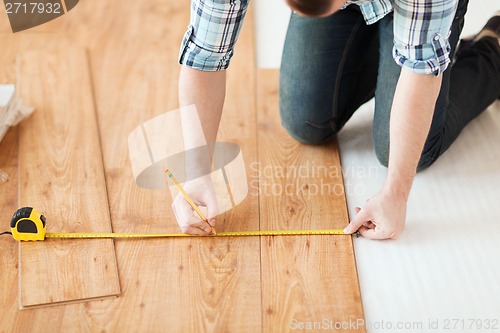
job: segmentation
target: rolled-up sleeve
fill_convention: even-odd
[[[441,74],[447,67],[451,61],[450,56],[450,45],[448,39],[457,8],[458,0],[394,0],[394,40],[393,57],[397,64],[416,73],[423,74],[431,74],[437,76]]]
[[[249,0],[191,0],[191,15],[188,30],[185,34],[181,46],[179,56],[179,63],[192,68],[204,71],[216,71],[225,69],[229,66],[230,60],[234,52],[234,46],[237,40],[248,6]]]

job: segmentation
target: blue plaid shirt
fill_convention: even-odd
[[[393,57],[396,63],[416,73],[438,75],[444,71],[450,62],[450,47],[448,38],[459,0],[348,0],[343,8],[353,4],[358,5],[367,24],[373,24],[391,12],[394,12],[394,40]],[[179,63],[202,71],[214,71],[227,69],[248,7],[249,0],[192,0],[190,24],[182,43],[179,58]]]

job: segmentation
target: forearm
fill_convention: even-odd
[[[182,65],[179,80],[179,105],[182,107],[191,105],[195,105],[198,112],[199,120],[203,130],[204,139],[207,144],[213,144],[216,140],[217,134],[222,112],[225,97],[226,77],[225,70],[212,72],[207,72],[196,70]],[[196,133],[190,132],[190,123],[199,121],[196,119],[188,119],[182,118],[183,123],[184,141],[186,149],[199,146],[200,135]]]
[[[181,112],[181,117],[184,146],[186,152],[186,171],[190,178],[196,178],[210,173],[211,165],[211,157],[216,139],[224,103],[226,79],[225,71],[205,72],[182,66],[181,68],[179,82],[179,103],[181,107],[195,105],[197,112],[197,118],[193,113]],[[211,149],[193,150],[193,148],[205,146],[206,144]],[[199,130],[201,125],[202,131]]]
[[[436,77],[428,75],[415,74],[403,68],[397,86],[392,107],[390,126],[390,148],[388,172],[384,187],[388,192],[407,198],[409,194],[419,161],[430,127],[438,94],[441,86],[442,76]]]
[[[195,105],[196,111],[189,109],[181,110],[180,115],[184,148],[184,168],[185,174],[181,179],[184,189],[196,205],[207,207],[207,212],[198,216],[193,215],[193,209],[184,196],[179,193],[175,198],[172,205],[177,221],[182,231],[189,234],[208,235],[214,231],[215,219],[219,212],[216,194],[211,179],[212,151],[207,147],[212,147],[216,140],[224,102],[226,80],[225,71],[205,72],[182,66],[180,71],[179,84],[179,103],[181,108]]]

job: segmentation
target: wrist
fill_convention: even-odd
[[[389,166],[387,175],[382,189],[386,194],[396,195],[400,197],[408,198],[413,182],[414,178],[416,174],[416,168],[411,168],[405,167],[400,164],[394,164],[389,161]]]
[[[382,188],[382,192],[386,195],[394,198],[407,200],[409,196],[412,184],[412,181],[405,179],[401,177],[389,177],[389,175],[386,179]]]

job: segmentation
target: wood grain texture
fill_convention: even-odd
[[[1,232],[8,230],[10,220],[14,211],[18,208],[18,201],[17,190],[18,186],[17,149],[18,132],[16,127],[9,130],[0,144],[0,169],[9,174],[9,181],[4,183],[0,183],[0,220],[2,223],[0,227]],[[13,322],[17,311],[17,259],[17,244],[9,235],[0,237],[2,252],[0,259],[0,306],[3,310],[2,317],[3,318],[0,322],[0,332],[6,332]],[[3,73],[2,66],[2,55],[0,55],[0,73]]]
[[[112,323],[109,319],[113,316],[106,311],[116,298],[106,299],[84,303],[67,303],[57,306],[36,308],[20,311],[18,307],[18,243],[7,238],[2,238],[2,256],[0,256],[0,305],[2,311],[2,319],[0,323],[0,333],[25,332],[91,332],[98,331],[113,332],[109,328]],[[11,35],[0,34],[0,45],[4,46],[0,55],[0,83],[16,83],[16,55],[35,49],[43,49],[49,52],[55,47],[68,46],[68,40],[57,35],[51,34],[33,34],[24,33]],[[17,156],[18,148],[17,139],[18,127],[10,128],[5,138],[0,145],[0,167],[9,172],[11,177],[8,183],[0,184],[0,215],[2,223],[7,227],[13,213],[18,207],[18,195]]]
[[[121,297],[17,311],[17,243],[1,241],[5,256],[0,258],[0,306],[3,310],[0,332],[161,332],[167,330],[171,332],[267,332],[290,331],[288,320],[293,317],[299,320],[313,320],[323,315],[334,320],[337,312],[344,320],[347,307],[359,297],[359,288],[346,296],[349,286],[345,281],[352,278],[357,287],[357,279],[349,262],[338,259],[339,252],[346,256],[352,255],[352,245],[333,237],[306,238],[301,241],[277,237],[239,239],[167,240],[120,240],[115,243],[122,292]],[[141,189],[135,186],[129,164],[126,144],[128,134],[140,123],[158,114],[177,108],[178,48],[188,21],[189,2],[150,0],[131,2],[86,0],[60,19],[65,31],[52,33],[16,34],[15,42],[9,39],[0,45],[8,45],[0,56],[0,81],[4,72],[15,78],[15,69],[2,64],[14,64],[15,53],[31,49],[51,50],[49,45],[82,45],[90,50],[92,79],[94,86],[113,229],[117,232],[179,232],[170,208],[171,198],[167,192]],[[252,14],[248,13],[228,74],[227,96],[219,140],[237,142],[242,148],[250,183],[250,195],[240,206],[220,217],[218,230],[259,230],[259,181],[269,183],[270,179],[259,177],[258,157],[291,163],[307,164],[306,158],[315,160],[325,158],[288,139],[277,119],[277,75],[265,72],[256,85]],[[270,199],[261,218],[261,228],[325,227],[320,212],[328,206],[324,201],[310,206],[307,197]],[[0,187],[0,215],[8,219],[17,206],[17,187],[10,183],[10,190]],[[318,178],[296,182],[279,177],[273,181],[298,187],[317,182]],[[266,150],[257,156],[255,109],[259,114],[259,144]],[[341,210],[329,227],[348,222],[346,212]],[[15,130],[8,133],[8,151],[15,151]],[[338,154],[332,145],[322,151],[326,154]],[[358,306],[353,306],[352,317],[357,316],[361,306],[358,298]],[[10,206],[2,205],[4,198],[14,198]],[[319,288],[325,288],[324,296],[318,295]],[[258,93],[260,102],[255,106],[255,97]],[[0,159],[5,148],[0,145]]]
[[[165,239],[156,240],[118,241],[116,244],[123,294],[112,306],[116,319],[113,323],[113,331],[136,331],[138,324],[141,331],[156,331],[162,327],[168,327],[169,332],[251,332],[261,330],[259,239],[243,239],[238,241],[229,239]],[[139,188],[134,182],[128,159],[127,137],[130,132],[143,122],[157,115],[177,108],[177,83],[179,67],[177,60],[179,46],[189,20],[189,4],[184,2],[162,2],[157,14],[169,13],[168,20],[163,20],[158,28],[166,33],[158,40],[133,33],[124,40],[109,40],[91,51],[92,71],[95,84],[103,151],[113,228],[117,232],[180,232],[170,207],[172,199],[167,191],[157,191]],[[225,119],[219,140],[239,139],[248,164],[256,159],[254,86],[253,75],[254,62],[251,15],[242,32],[238,53],[232,65],[229,81],[239,83],[228,90]],[[219,219],[218,230],[227,229],[258,228],[258,202],[256,197],[249,197],[245,202]],[[232,127],[235,121],[242,126],[245,136],[237,136]],[[249,81],[241,82],[238,71],[251,74]],[[247,97],[242,104],[242,91],[246,92]]]
[[[35,206],[48,218],[47,231],[68,232],[110,232],[111,228],[100,146],[87,58],[84,49],[62,47],[52,50],[27,52],[18,57],[18,88],[20,96],[27,104],[35,107],[36,113],[20,124],[19,151],[20,206]],[[43,242],[20,243],[19,279],[20,289],[20,307],[26,307],[117,295],[120,291],[113,242],[109,240],[80,241],[76,240],[47,240]]]
[[[257,98],[259,131],[258,136],[260,171],[260,205],[261,225],[262,229],[315,229],[344,228],[348,220],[338,149],[335,142],[324,146],[317,147],[300,144],[291,138],[280,125],[278,102],[278,70],[258,70]],[[281,237],[261,237],[263,328],[264,332],[288,331],[300,322],[321,322],[324,318],[334,323],[363,320],[363,313],[351,236],[306,236],[293,238]],[[360,326],[359,331],[364,331],[364,326]]]

